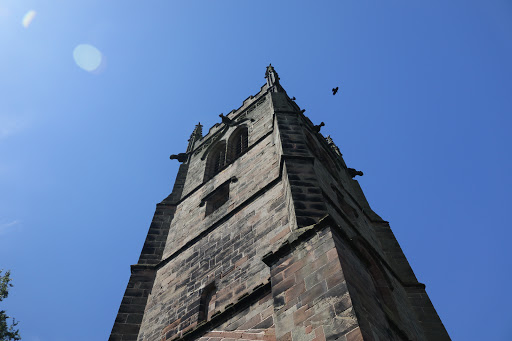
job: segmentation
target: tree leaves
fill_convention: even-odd
[[[18,324],[13,317],[12,322],[9,326],[8,321],[10,317],[6,314],[4,310],[0,310],[0,341],[4,341],[21,340],[18,329],[14,329]],[[11,282],[10,275],[10,271],[6,271],[4,275],[1,275],[4,270],[0,270],[0,303],[4,299],[8,297],[8,292],[9,288],[13,286],[10,282]]]

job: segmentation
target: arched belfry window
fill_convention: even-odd
[[[227,157],[228,163],[236,159],[246,151],[248,147],[248,129],[246,126],[242,126],[234,131],[231,135],[228,141]]]
[[[226,141],[220,141],[212,148],[208,155],[205,171],[204,181],[208,180],[223,169],[226,163]]]

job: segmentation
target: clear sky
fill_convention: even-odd
[[[419,280],[426,284],[428,293],[453,340],[512,340],[512,273],[510,198],[512,183],[511,139],[512,117],[512,4],[509,0],[271,1],[198,1],[0,0],[0,268],[11,269],[14,286],[2,308],[18,319],[23,341],[99,341],[108,339],[129,275],[129,265],[136,263],[157,202],[169,195],[179,164],[168,155],[185,151],[188,137],[199,120],[207,128],[220,121],[218,115],[239,107],[245,98],[258,92],[264,81],[265,68],[271,61],[281,78],[281,82],[314,123],[326,122],[322,132],[331,135],[341,150],[348,165],[366,173],[359,181],[373,209],[390,223]],[[332,96],[333,86],[340,86],[339,94]]]

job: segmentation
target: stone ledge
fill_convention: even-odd
[[[353,244],[353,240],[349,238],[346,234],[336,223],[330,215],[325,215],[318,223],[304,227],[292,232],[288,240],[281,244],[278,250],[269,253],[263,256],[262,260],[267,266],[271,266],[290,253],[305,241],[313,237],[315,233],[320,231],[326,227],[332,227],[332,230],[343,239],[348,242],[350,247],[358,254],[357,248]],[[382,263],[390,272],[397,281],[405,288],[414,288],[425,289],[426,285],[419,282],[403,282],[398,276],[387,262],[376,252],[376,255]],[[362,236],[359,237],[365,242],[365,246],[374,249]]]
[[[282,177],[282,171],[280,171],[280,174],[274,179],[247,199],[211,225],[187,242],[181,247],[166,258],[161,261],[155,265],[156,269],[160,269],[161,268],[168,263],[173,259],[196,243],[205,236],[210,233],[223,223],[229,219],[235,214],[247,206],[259,197],[270,189],[275,186],[281,181]]]
[[[270,267],[282,258],[290,253],[299,246],[303,242],[309,239],[314,236],[316,232],[321,230],[326,227],[330,226],[331,224],[335,225],[334,221],[328,214],[316,224],[304,227],[292,232],[289,238],[274,252],[270,252],[263,256],[262,260],[266,265]]]
[[[184,334],[181,337],[179,336],[169,339],[169,341],[179,341],[183,340],[185,341],[197,339],[208,332],[213,328],[221,324],[239,312],[248,307],[266,294],[271,292],[271,288],[270,279],[267,279],[267,281],[253,288],[252,292],[241,295],[236,302],[226,306],[224,310],[216,312],[209,321],[204,322],[189,330]]]
[[[177,206],[180,204],[198,190],[215,177],[217,174],[215,176],[211,178],[206,181],[204,181],[191,190],[178,200],[176,202],[172,203],[172,205]],[[264,139],[271,135],[272,134],[274,129],[273,128],[268,132],[266,133],[256,141],[248,147],[246,151],[245,150],[243,154],[245,154],[249,152],[252,148],[264,141]],[[224,166],[223,170],[227,168],[233,164],[238,158]],[[165,204],[165,198],[161,203],[157,204],[157,206],[160,204]]]

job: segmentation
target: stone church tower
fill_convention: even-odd
[[[267,66],[265,83],[257,94],[246,99],[240,107],[225,116],[204,135],[200,124],[193,130],[186,152],[170,156],[181,163],[172,193],[158,205],[137,264],[131,266],[131,275],[109,341],[231,340],[304,341],[339,340],[347,341],[420,340],[442,341],[450,339],[425,290],[425,285],[418,282],[388,224],[371,209],[355,177],[363,173],[347,167],[339,150],[331,139],[320,134],[320,125],[315,126],[294,101],[287,96],[273,67]]]

